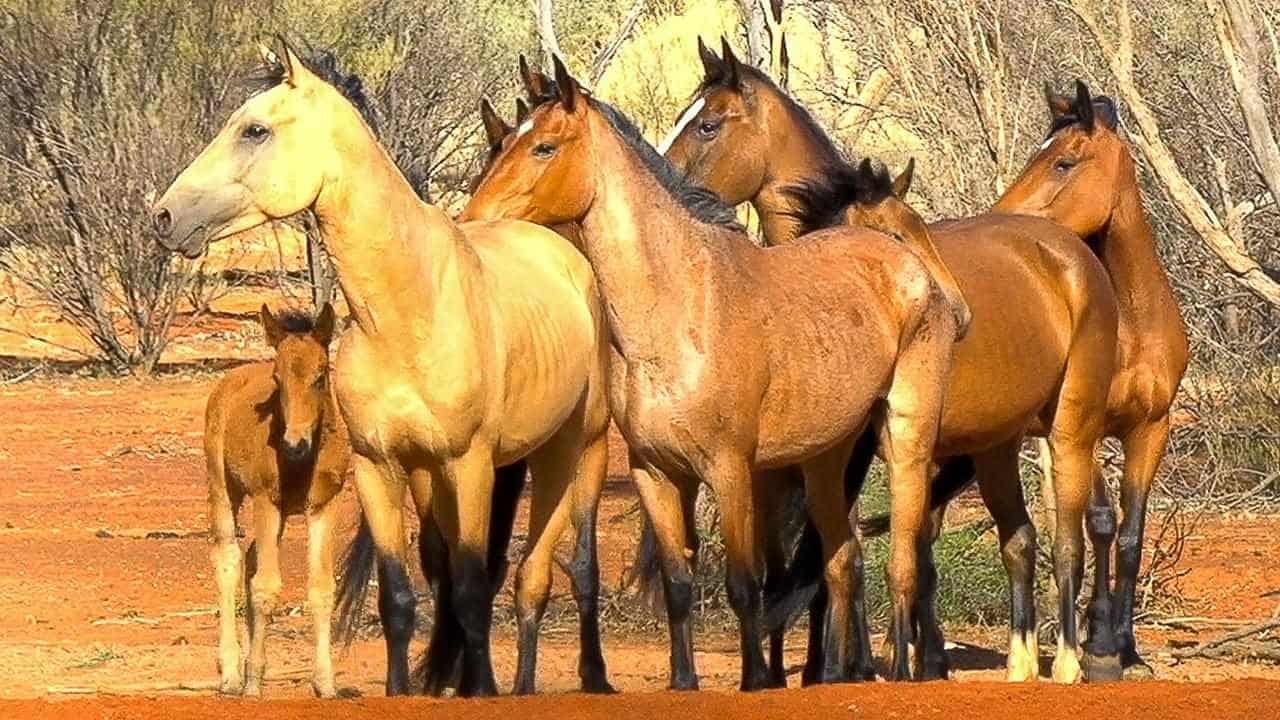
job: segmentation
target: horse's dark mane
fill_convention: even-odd
[[[1093,112],[1096,120],[1100,121],[1113,131],[1118,127],[1118,112],[1115,102],[1111,97],[1103,95],[1092,96]],[[1077,125],[1081,119],[1081,112],[1078,98],[1073,98],[1070,110],[1066,113],[1054,118],[1048,133],[1046,137],[1050,137],[1065,128]]]
[[[707,223],[742,230],[733,208],[725,204],[718,195],[706,189],[688,182],[667,159],[658,153],[656,149],[646,141],[640,130],[618,109],[598,99],[589,98],[591,105],[599,111],[631,150],[638,156],[664,189],[683,207],[698,220]]]
[[[882,165],[865,174],[846,162],[838,166],[831,166],[821,176],[802,180],[783,189],[783,193],[795,201],[796,206],[785,213],[799,222],[799,235],[845,224],[844,211],[853,204],[876,204],[893,195],[893,182],[887,168]]]
[[[275,316],[276,320],[285,331],[291,334],[303,334],[310,333],[315,329],[316,317],[305,310],[294,308],[289,308],[279,311]]]
[[[377,133],[377,118],[361,79],[357,74],[344,72],[340,67],[335,53],[329,50],[310,48],[294,51],[306,68],[332,86],[355,107],[368,125]],[[262,64],[250,71],[244,79],[244,84],[251,93],[266,91],[285,81],[287,73],[282,62]]]

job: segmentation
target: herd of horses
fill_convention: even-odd
[[[212,243],[309,209],[317,219],[351,316],[329,364],[334,312],[261,314],[276,361],[229,372],[209,399],[206,444],[220,621],[219,662],[222,692],[259,694],[265,667],[263,640],[281,589],[278,550],[283,514],[306,513],[309,526],[309,604],[316,621],[315,693],[334,694],[329,638],[336,604],[339,636],[350,636],[376,568],[379,614],[387,651],[386,693],[408,693],[416,598],[407,572],[406,490],[420,519],[419,560],[434,594],[434,621],[420,673],[426,693],[495,694],[489,634],[518,500],[529,481],[532,495],[526,549],[515,575],[518,656],[514,692],[534,692],[539,627],[550,593],[554,545],[572,523],[574,556],[566,566],[580,617],[580,678],[583,691],[610,692],[598,619],[597,507],[607,471],[607,427],[612,418],[628,443],[630,474],[646,515],[650,578],[661,585],[670,629],[670,687],[696,689],[692,625],[695,498],[702,482],[714,489],[725,543],[727,598],[740,624],[742,690],[786,686],[782,632],[797,610],[810,610],[806,684],[874,678],[855,507],[873,457],[886,463],[889,516],[862,521],[863,534],[890,534],[888,678],[946,678],[948,657],[934,608],[937,577],[931,550],[947,502],[975,480],[996,524],[1010,587],[1009,680],[1035,680],[1039,674],[1034,578],[1037,540],[1019,480],[1018,449],[1026,436],[1048,440],[1056,505],[1052,568],[1060,597],[1054,681],[1106,680],[1146,668],[1133,637],[1133,609],[1148,494],[1168,437],[1170,406],[1188,360],[1184,325],[1158,257],[1114,104],[1078,83],[1073,98],[1047,92],[1052,124],[1043,145],[989,213],[927,224],[906,201],[914,164],[898,175],[846,159],[803,107],[725,44],[718,54],[698,41],[704,79],[659,150],[624,115],[580,85],[557,58],[550,77],[519,61],[524,90],[513,128],[481,102],[489,159],[458,219],[419,199],[375,137],[359,82],[326,64],[305,61],[282,40],[263,54],[257,89],[155,204],[152,219],[162,247],[194,259]],[[363,515],[338,585],[334,579],[332,507],[350,463]],[[1119,438],[1125,453],[1119,526],[1093,455],[1103,437]],[[1086,529],[1097,558],[1086,643],[1076,625]],[[235,515],[246,497],[253,503],[254,542],[242,564]],[[248,587],[249,659],[243,663],[234,614],[239,585]],[[759,246],[737,222],[734,205],[753,204],[765,241]],[[799,508],[804,531],[788,534],[786,508]],[[1114,586],[1109,560],[1118,535]]]

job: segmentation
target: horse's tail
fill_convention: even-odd
[[[974,479],[975,469],[972,459],[967,456],[959,456],[944,463],[938,474],[932,481],[930,491],[930,511],[935,510],[946,505],[963,491]],[[863,537],[878,537],[888,532],[890,525],[890,515],[885,513],[860,521],[859,528]]]
[[[335,635],[344,646],[349,645],[363,622],[364,612],[377,553],[376,547],[366,515],[361,510],[358,529],[345,552],[341,564],[342,570],[337,592]]]
[[[642,513],[643,519],[638,546],[633,562],[623,579],[623,587],[634,588],[637,596],[641,602],[655,609],[661,606],[664,600],[661,566],[655,529],[647,513]]]

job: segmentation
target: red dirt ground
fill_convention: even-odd
[[[1001,679],[1004,640],[999,629],[949,628],[959,682],[921,686],[876,685],[742,695],[728,691],[738,682],[737,639],[722,632],[699,631],[697,664],[706,692],[692,695],[665,694],[668,640],[662,623],[624,635],[605,627],[610,677],[625,694],[605,699],[566,694],[576,687],[576,627],[554,622],[545,630],[539,661],[540,698],[488,702],[380,699],[384,662],[380,639],[361,640],[335,658],[338,685],[364,698],[336,703],[309,702],[310,622],[304,611],[304,527],[296,519],[288,525],[284,550],[285,609],[269,635],[268,702],[215,699],[208,689],[215,676],[216,633],[200,440],[204,401],[216,375],[188,374],[151,380],[39,377],[0,386],[0,700],[0,718],[328,717],[484,717],[516,711],[531,719],[670,714],[749,718],[871,712],[888,717],[933,717],[969,711],[997,718],[1097,715],[1111,717],[1280,717],[1280,669],[1269,665],[1214,661],[1172,662],[1170,643],[1209,639],[1230,624],[1175,630],[1143,627],[1140,640],[1164,682],[1086,688],[1014,687],[986,682]],[[1278,600],[1263,595],[1280,587],[1280,519],[1265,517],[1209,518],[1189,541],[1178,586],[1187,614],[1241,623],[1269,618]],[[634,548],[637,523],[630,486],[620,478],[610,484],[602,509],[601,554],[605,584],[615,587]],[[186,330],[166,358],[253,357],[263,352],[252,322],[221,318]],[[500,687],[510,687],[515,647],[509,626],[499,625],[492,643]],[[40,354],[10,333],[0,337],[0,353]],[[610,471],[621,476],[626,453],[615,436]],[[789,638],[789,662],[798,667],[803,639],[798,631]],[[347,534],[356,500],[349,486],[343,496]],[[256,298],[235,303],[237,313],[256,308]]]

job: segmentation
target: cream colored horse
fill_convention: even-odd
[[[532,642],[549,594],[553,545],[569,520],[591,531],[607,462],[606,343],[594,277],[588,263],[565,239],[544,228],[520,222],[454,223],[439,209],[421,202],[353,107],[336,88],[307,68],[283,42],[278,55],[262,48],[274,82],[235,111],[223,129],[163,195],[153,211],[162,246],[195,258],[211,243],[309,208],[316,214],[354,320],[335,356],[333,378],[337,401],[350,432],[357,489],[379,553],[380,607],[388,648],[387,694],[408,691],[408,644],[414,625],[415,599],[406,570],[402,502],[407,487],[421,515],[431,512],[447,543],[453,602],[464,641],[460,695],[496,693],[489,649],[492,592],[485,569],[495,468],[528,458],[534,488],[527,554],[516,575],[522,661],[517,691],[533,691]],[[581,673],[586,689],[608,690],[598,646],[584,649]],[[595,577],[594,541],[586,545]]]

